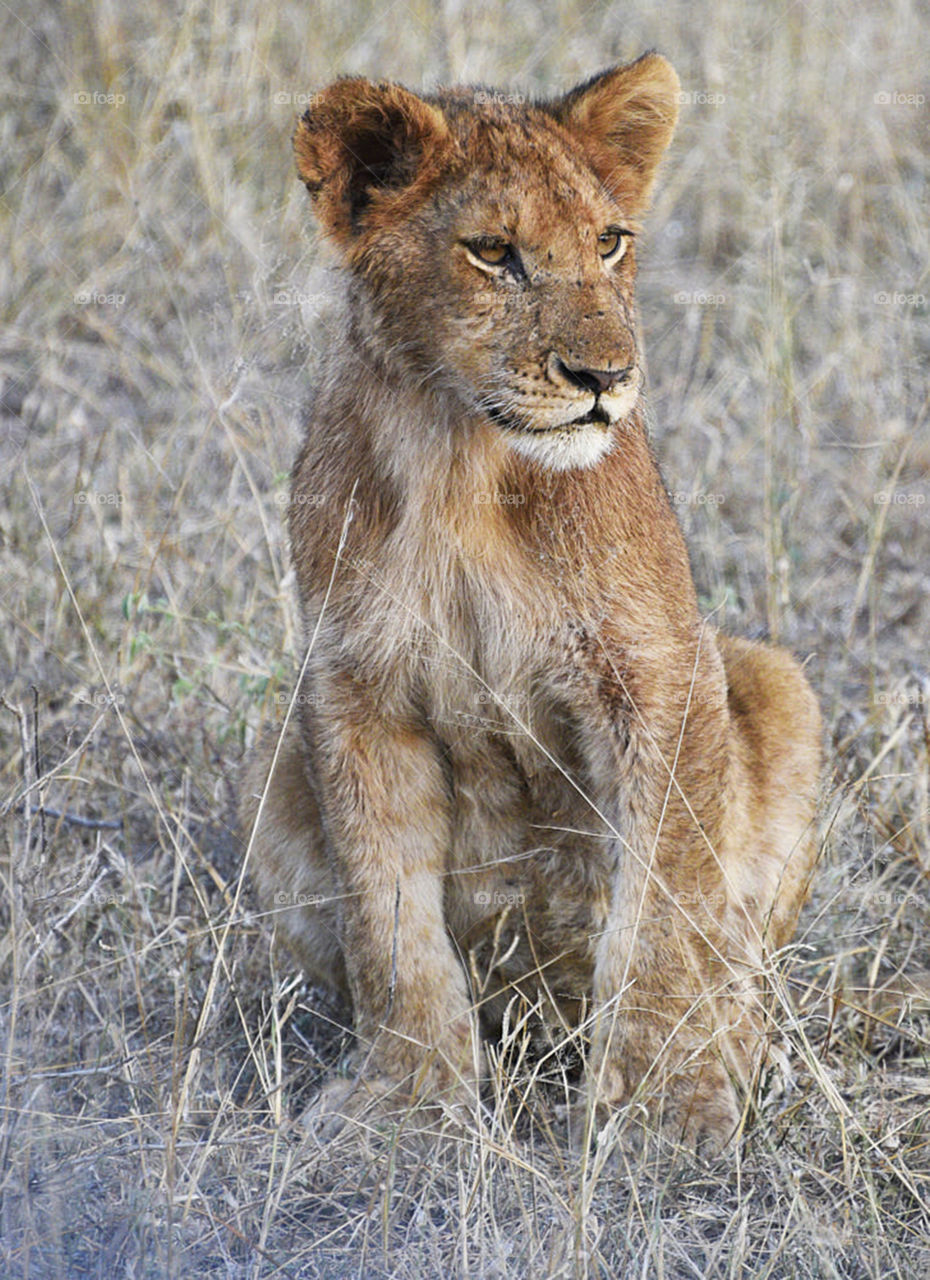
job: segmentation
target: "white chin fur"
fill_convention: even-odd
[[[516,451],[554,471],[561,471],[577,468],[589,468],[597,464],[609,450],[613,441],[613,435],[610,427],[602,423],[590,423],[579,426],[556,428],[542,432],[527,432],[510,431],[506,433],[508,442]]]

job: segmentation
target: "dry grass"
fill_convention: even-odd
[[[927,360],[928,22],[918,0],[876,6],[706,3],[553,6],[388,4],[59,4],[35,0],[24,19],[2,9],[0,440],[5,492],[0,521],[2,848],[0,922],[0,1270],[8,1276],[917,1276],[930,1272],[927,1043],[930,1029],[930,746]],[[519,1074],[494,1114],[426,1159],[405,1134],[320,1150],[290,1123],[341,1052],[339,1033],[305,1011],[314,1000],[271,960],[268,929],[240,888],[231,796],[242,751],[287,698],[296,646],[280,507],[318,334],[307,283],[316,252],[304,194],[292,174],[288,137],[297,97],[344,71],[392,76],[413,86],[464,79],[532,90],[566,87],[600,66],[655,45],[671,56],[691,94],[651,222],[641,281],[658,449],[689,537],[703,597],[735,631],[768,631],[810,658],[829,731],[823,863],[789,975],[798,1000],[792,1089],[770,1103],[738,1159],[711,1168],[578,1164],[552,1118],[558,1088],[535,1090],[532,1119],[519,1115]]]

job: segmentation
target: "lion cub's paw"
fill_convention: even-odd
[[[697,1081],[684,1077],[668,1081],[664,1093],[641,1097],[623,1092],[614,1098],[606,1097],[603,1091],[576,1104],[571,1117],[571,1142],[576,1150],[583,1150],[586,1145],[594,1147],[607,1159],[612,1153],[640,1160],[648,1149],[670,1157],[680,1152],[710,1160],[731,1148],[741,1129],[742,1112],[736,1091],[722,1067],[717,1071],[704,1070]]]
[[[424,1137],[437,1136],[439,1131],[473,1122],[478,1101],[477,1089],[469,1083],[461,1082],[439,1093],[411,1090],[408,1082],[400,1082],[386,1075],[363,1076],[329,1081],[303,1114],[302,1123],[320,1142],[330,1141],[350,1126],[361,1134],[386,1136],[400,1129]]]
[[[666,1109],[658,1113],[642,1104],[628,1104],[611,1110],[601,1103],[591,1119],[586,1106],[580,1106],[571,1117],[572,1148],[580,1154],[588,1145],[606,1164],[625,1159],[641,1162],[649,1154],[671,1159],[683,1153],[689,1159],[714,1160],[732,1148],[740,1127],[738,1110],[727,1109],[719,1115],[705,1113],[687,1119],[684,1123]]]

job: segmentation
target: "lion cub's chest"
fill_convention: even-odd
[[[467,569],[460,573],[452,603],[442,610],[438,593],[429,600],[429,618],[416,657],[425,714],[442,756],[449,787],[451,837],[446,902],[449,929],[466,950],[493,935],[495,921],[506,915],[505,937],[516,942],[507,968],[510,978],[531,971],[542,954],[555,966],[551,975],[557,987],[563,966],[587,968],[592,962],[591,941],[606,918],[610,879],[607,832],[586,800],[587,780],[577,749],[579,730],[568,695],[577,674],[571,671],[570,627],[543,593],[513,592]]]
[[[415,575],[420,625],[418,640],[411,650],[426,712],[439,737],[449,741],[489,735],[510,738],[532,732],[534,718],[538,715],[545,685],[562,671],[567,650],[556,606],[543,589],[508,579],[508,572],[447,555],[437,570],[427,562]]]

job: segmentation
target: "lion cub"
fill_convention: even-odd
[[[699,613],[686,547],[642,425],[643,374],[634,300],[636,232],[677,116],[678,79],[666,60],[652,53],[535,106],[460,87],[423,98],[395,84],[343,78],[317,96],[294,134],[297,163],[321,229],[339,257],[340,312],[331,331],[292,484],[290,531],[307,651],[293,727],[251,765],[243,807],[255,885],[309,979],[350,999],[358,1038],[357,1072],[323,1090],[321,1113],[473,1098],[483,1068],[479,1022],[492,1031],[516,994],[561,1038],[582,1019],[588,1097],[596,1115],[641,1100],[668,1134],[691,1143],[725,1144],[740,1123],[741,1101],[766,1053],[765,963],[791,937],[811,870],[820,729],[817,703],[799,667],[785,651],[722,636]]]

